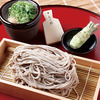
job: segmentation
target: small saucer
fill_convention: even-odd
[[[70,44],[70,42],[73,36],[78,33],[78,32],[82,30],[82,28],[73,28],[69,30],[64,33],[62,37],[62,44],[65,49],[71,53],[76,54],[84,54],[88,53],[94,49],[97,43],[97,39],[95,35],[94,34],[92,35],[91,36],[79,49],[72,49],[69,44]]]

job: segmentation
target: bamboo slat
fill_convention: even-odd
[[[93,68],[91,71],[88,81],[86,87],[85,91],[84,91],[82,99],[84,100],[89,99],[87,100],[92,100],[94,95],[94,94],[97,84],[100,72],[100,71],[97,70]],[[8,70],[6,66],[13,53],[14,49],[13,47],[8,47],[7,49],[6,47],[5,54],[5,59],[2,63],[0,67],[0,78],[3,80],[5,80],[11,82],[14,80],[11,78],[11,74],[10,74],[11,72],[9,68]],[[77,71],[79,79],[80,82],[76,88],[77,93],[78,91],[79,96],[81,95],[83,88],[85,84],[86,79],[88,72],[90,66],[86,66],[78,64],[76,64]],[[72,92],[68,98],[71,99],[76,99],[77,97],[76,93],[73,91]]]
[[[33,0],[39,3],[41,5],[58,5],[56,4],[61,5],[69,5],[78,7],[86,9],[94,12],[100,14],[100,0]],[[0,7],[6,2],[10,0],[0,0]]]
[[[46,92],[36,89],[24,86],[17,84],[14,83],[12,78],[11,75],[11,70],[7,67],[6,67],[13,53],[15,47],[19,46],[20,45],[27,45],[27,44],[12,40],[6,39],[5,38],[1,41],[0,46],[0,54],[2,53],[2,55],[0,55],[0,88],[0,92],[4,93],[17,97],[24,99],[27,99],[32,100],[32,98],[39,100],[40,97],[40,95],[43,100],[53,100],[51,99],[58,100],[74,100],[78,97],[77,96],[74,90],[73,90],[68,98],[65,98],[60,96],[54,95],[50,93]],[[96,100],[97,98],[100,86],[100,70],[99,65],[100,67],[100,62],[97,62],[97,61],[84,58],[72,55],[75,59],[77,63],[76,66],[79,79],[79,83],[76,88],[76,90],[80,97],[83,90],[84,86],[86,82],[86,80],[90,67],[92,67],[87,83],[84,91],[82,96],[82,100]],[[10,93],[9,90],[10,88],[13,92]],[[15,90],[20,91],[16,94]],[[30,94],[31,96],[31,97],[29,96]],[[33,95],[34,94],[36,95]]]

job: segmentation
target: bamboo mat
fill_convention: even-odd
[[[41,5],[67,5],[74,6],[86,9],[94,12],[98,14],[100,14],[100,0],[33,0],[39,3]],[[0,7],[6,2],[10,0],[0,0]]]
[[[92,68],[90,73],[89,76],[88,80],[86,84],[86,86],[84,92],[83,91],[84,86],[85,86],[86,79],[88,74],[88,72],[90,68],[89,66],[82,65],[77,63],[76,65],[78,77],[79,77],[79,83],[76,88],[76,90],[78,94],[75,93],[75,91],[72,91],[69,97],[68,98],[68,99],[75,100],[76,100],[76,99],[79,95],[79,98],[81,98],[81,96],[82,96],[82,99],[83,100],[93,100],[93,98],[97,84],[99,76],[100,70],[99,70]],[[5,53],[3,57],[4,57],[4,63],[3,61],[0,67],[0,79],[5,80],[10,82],[14,81],[13,80],[11,76],[11,70],[7,67],[6,67],[9,60],[12,56],[14,49],[13,47],[6,47]],[[82,94],[84,95],[81,95],[82,92],[84,93]],[[81,99],[79,99],[77,100],[81,100]]]

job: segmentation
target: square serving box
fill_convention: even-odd
[[[13,53],[15,47],[19,46],[20,45],[29,45],[21,42],[19,42],[12,40],[6,39],[4,38],[0,43],[0,92],[6,94],[17,97],[22,99],[29,100],[61,100],[75,100],[77,97],[76,93],[73,90],[70,95],[70,96],[66,98],[67,97],[58,96],[45,91],[33,88],[26,86],[20,85],[13,82],[12,83],[12,78],[11,78],[9,69],[6,66]],[[80,57],[72,55],[76,61],[77,64],[76,65],[78,75],[80,83],[77,85],[76,89],[77,93],[78,91],[79,97],[82,97],[82,100],[97,100],[98,95],[100,87],[100,62],[98,61],[93,60]],[[90,67],[92,67],[91,71],[90,72],[89,77],[88,79],[86,83],[87,76],[89,72]],[[86,88],[85,86],[86,84]],[[82,93],[83,91],[83,95]]]

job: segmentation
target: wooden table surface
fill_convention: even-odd
[[[69,5],[78,7],[86,9],[94,12],[100,14],[100,0],[33,0],[39,3],[41,5],[58,5],[56,4],[61,5]],[[0,7],[6,2],[10,0],[0,0]]]

